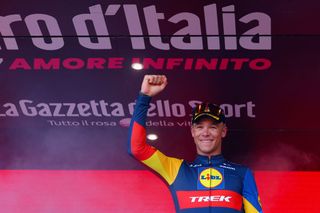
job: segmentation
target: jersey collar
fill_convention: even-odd
[[[194,162],[195,164],[210,165],[218,165],[223,163],[227,160],[225,160],[222,154],[218,154],[220,155],[217,155],[209,157],[210,156],[197,155],[197,156]]]

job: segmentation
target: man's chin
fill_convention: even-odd
[[[215,150],[211,149],[201,149],[201,152],[206,155],[209,155]]]

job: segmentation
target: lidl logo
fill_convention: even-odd
[[[223,170],[219,169],[211,168],[199,168],[198,173],[199,174],[198,181],[198,189],[210,189],[214,188],[218,189],[222,189],[224,184],[223,183]]]

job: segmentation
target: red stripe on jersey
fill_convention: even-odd
[[[220,207],[231,208],[240,211],[242,207],[242,196],[239,194],[233,191],[227,190],[208,190],[204,191],[178,191],[177,194],[178,199],[180,208],[183,209],[193,208],[212,207]]]
[[[149,158],[153,155],[156,150],[155,148],[151,146],[146,143],[146,131],[144,127],[138,123],[136,122],[134,122],[132,130],[131,141],[130,140],[131,146],[131,151],[132,153],[135,157],[136,158],[141,161],[145,160]]]

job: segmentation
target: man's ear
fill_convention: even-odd
[[[225,138],[227,134],[228,130],[227,126],[226,125],[225,123],[222,130],[222,138]]]
[[[190,129],[192,137],[194,137],[194,129],[192,124],[190,128]]]

